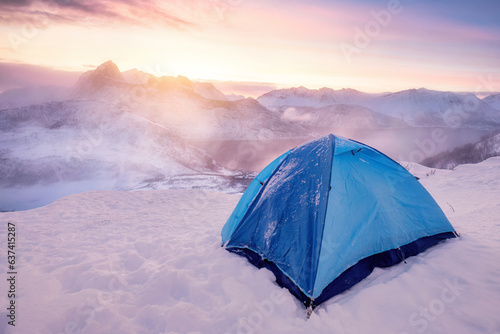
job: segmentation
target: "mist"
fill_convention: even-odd
[[[297,146],[330,133],[362,142],[399,161],[419,162],[462,145],[475,142],[494,129],[500,128],[500,113],[495,107],[496,98],[480,100],[474,97],[422,89],[382,95],[364,93],[350,89],[336,90],[329,89],[309,90],[303,87],[270,91],[257,98],[231,98],[209,83],[200,83],[184,77],[160,77],[137,71],[128,71],[124,76],[113,62],[109,61],[82,75],[77,83],[64,90],[48,88],[18,88],[0,94],[0,166],[3,172],[0,176],[0,211],[23,210],[45,205],[61,197],[84,191],[100,190],[189,189],[195,188],[223,192],[243,192],[256,174],[277,157]],[[471,100],[476,108],[462,112]],[[453,123],[448,124],[447,111],[451,111]]]
[[[72,86],[76,83],[82,72],[56,70],[40,66],[18,63],[10,63],[0,62],[0,93],[9,89],[29,87],[52,86],[59,86],[68,87]]]

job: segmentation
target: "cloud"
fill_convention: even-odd
[[[17,7],[29,5],[32,1],[33,0],[0,0],[0,6],[12,6]]]
[[[303,113],[298,111],[294,108],[293,107],[289,107],[284,111],[282,115],[282,119],[294,122],[307,122],[311,120],[311,116],[308,112]]]
[[[173,28],[184,29],[198,26],[198,23],[191,19],[181,2],[172,0],[160,2],[148,0],[45,0],[0,0],[0,17],[4,23],[22,25],[32,21],[34,16],[43,16],[52,23],[69,23],[85,25],[112,25],[121,24],[147,26],[155,26],[162,25]]]

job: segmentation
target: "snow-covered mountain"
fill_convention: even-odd
[[[486,97],[482,100],[485,102],[489,105],[495,109],[500,111],[500,93],[498,94],[494,94]]]
[[[348,129],[359,128],[359,129],[368,128],[374,129],[381,128],[408,127],[408,124],[398,118],[375,112],[365,107],[359,105],[339,104],[335,104],[321,107],[277,107],[282,114],[282,118],[304,126],[308,126],[316,131],[323,129],[330,130],[334,128],[344,128]]]
[[[479,141],[474,143],[470,143],[456,148],[427,158],[420,163],[424,165],[430,167],[444,169],[452,169],[459,165],[463,164],[478,163],[492,157],[500,156],[500,131],[496,131],[488,136],[486,136]]]
[[[310,133],[301,126],[281,118],[279,114],[270,111],[253,99],[233,101],[207,100],[198,96],[187,96],[183,94],[174,93],[166,95],[158,96],[140,102],[141,107],[134,112],[158,124],[175,130],[182,138],[192,141],[237,140],[268,140],[301,137],[309,137]]]
[[[258,101],[269,108],[282,107],[322,107],[341,104],[362,106],[380,114],[397,118],[412,126],[420,127],[425,126],[460,127],[492,128],[500,126],[500,112],[484,101],[471,94],[462,95],[450,92],[442,92],[423,89],[412,89],[394,93],[374,94],[365,93],[350,89],[334,90],[327,88],[312,90],[302,87],[289,89],[271,91],[259,97]]]
[[[468,138],[478,138],[482,133],[457,134],[456,129],[467,128],[481,131],[485,128],[498,127],[498,111],[489,104],[495,97],[479,100],[473,95],[461,95],[422,89],[383,94],[370,94],[351,89],[334,90],[327,88],[310,90],[303,87],[272,91],[256,99],[225,95],[210,83],[193,81],[183,76],[157,76],[133,69],[122,73],[113,61],[108,61],[83,74],[73,87],[21,88],[0,93],[0,166],[4,172],[0,177],[0,186],[9,190],[9,194],[0,198],[0,204],[24,198],[24,208],[37,206],[69,193],[98,189],[136,189],[144,187],[200,187],[216,189],[242,190],[249,174],[227,171],[234,169],[259,170],[284,151],[324,133],[333,131],[377,147],[397,158],[420,160],[431,154],[468,142]],[[447,139],[435,144],[430,151],[421,147],[432,134],[415,127],[437,126],[451,128],[441,137]],[[4,211],[15,206],[0,206]]]
[[[227,94],[225,95],[228,100],[233,101],[245,99],[246,97],[242,95],[236,94]]]
[[[138,71],[127,71],[126,76],[122,75],[115,64],[109,61],[84,74],[73,89],[73,97],[82,100],[92,100],[107,101],[115,104],[118,109],[125,110],[171,130],[186,140],[214,140],[271,139],[297,137],[309,137],[309,132],[298,125],[281,119],[280,115],[267,109],[253,99],[230,101],[210,83],[194,82],[184,76],[172,77],[168,76],[158,77]]]
[[[194,92],[199,95],[208,99],[216,100],[220,100],[224,101],[230,99],[226,95],[216,88],[212,83],[208,82],[200,82],[192,81],[187,78],[182,76],[174,77],[168,76],[164,76],[159,78],[151,74],[136,69],[132,69],[121,73],[126,82],[130,84],[137,85],[145,85],[160,81],[160,80],[174,82],[178,80],[189,87],[192,87]]]
[[[257,100],[264,105],[270,107],[282,106],[305,107],[314,107],[318,108],[338,104],[357,104],[361,105],[360,101],[370,101],[380,94],[371,94],[352,89],[345,89],[336,90],[326,87],[316,90],[312,90],[301,86],[299,87],[286,89],[274,90],[258,97]]]
[[[23,209],[45,204],[61,196],[86,190],[103,189],[177,188],[194,187],[232,191],[242,191],[248,182],[247,172],[231,172],[217,164],[205,151],[188,143],[193,140],[213,140],[270,139],[308,136],[309,132],[300,126],[282,120],[278,114],[270,111],[252,99],[236,101],[224,101],[224,96],[210,83],[195,83],[184,77],[149,77],[147,82],[140,85],[128,82],[114,63],[108,61],[92,71],[86,72],[66,96],[60,96],[51,102],[46,102],[52,94],[43,94],[42,103],[0,110],[0,166],[3,172],[0,177],[0,186],[6,195],[0,196],[0,210]]]
[[[121,73],[126,82],[127,82],[134,85],[140,85],[147,84],[150,80],[155,78],[156,77],[152,74],[146,73],[135,68],[133,69],[122,72]]]
[[[415,126],[437,126],[460,127],[496,127],[500,126],[500,112],[494,109],[486,103],[472,94],[467,94],[463,95],[450,92],[442,92],[429,90],[423,88],[419,89],[412,89],[383,95],[370,102],[370,105],[373,110],[402,119],[408,123]]]
[[[218,100],[225,101],[229,100],[229,98],[216,88],[212,83],[206,82],[193,82],[193,86],[194,92],[200,95],[205,98],[213,100]]]
[[[90,70],[82,74],[78,81],[72,89],[70,98],[74,100],[99,100],[118,101],[124,98],[125,94],[131,91],[135,84],[127,82],[116,64],[111,61],[107,61],[99,66],[94,70]]]
[[[0,111],[0,167],[2,171],[0,178],[0,186],[3,190],[0,199],[0,210],[24,209],[49,203],[61,196],[86,190],[102,189],[109,190],[125,190],[147,188],[172,188],[199,187],[207,189],[226,189],[230,191],[241,191],[247,183],[244,173],[228,171],[217,164],[203,151],[189,144],[169,129],[127,111],[118,109],[111,103],[104,101],[63,101]]]

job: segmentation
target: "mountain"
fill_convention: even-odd
[[[211,83],[205,82],[193,82],[193,88],[194,92],[200,95],[205,98],[213,100],[227,101],[229,99]]]
[[[131,85],[126,82],[117,65],[111,61],[107,61],[99,66],[94,70],[86,71],[80,78],[73,89],[72,98],[77,99],[85,99],[109,97],[115,95],[117,90],[129,88]]]
[[[242,99],[246,99],[246,97],[242,95],[236,94],[226,94],[226,98],[231,101],[242,100]]]
[[[254,173],[285,151],[323,133],[332,132],[365,142],[395,157],[415,161],[480,137],[488,129],[498,126],[498,111],[486,103],[491,99],[479,100],[474,96],[418,89],[395,93],[371,94],[351,89],[334,90],[329,88],[312,90],[302,87],[272,91],[256,99],[225,95],[210,83],[193,81],[183,76],[156,76],[134,69],[122,73],[115,63],[108,61],[83,74],[75,85],[69,88],[54,87],[26,88],[7,91],[0,95],[0,187],[11,195],[0,198],[0,210],[34,207],[68,194],[88,190],[105,189],[181,188],[198,187],[217,190],[242,191]],[[429,145],[429,138],[434,138],[434,127],[447,128]]]
[[[16,108],[49,102],[66,100],[69,96],[69,88],[57,86],[46,86],[42,87],[30,87],[10,89],[0,93],[0,110],[5,109]]]
[[[257,140],[308,136],[309,132],[300,126],[281,120],[280,115],[267,109],[254,100],[228,101],[212,84],[193,82],[185,77],[149,77],[146,83],[139,84],[128,82],[114,63],[108,61],[94,70],[84,73],[67,96],[49,95],[50,90],[41,89],[43,98],[31,97],[34,103],[0,110],[0,187],[11,195],[0,198],[0,210],[25,209],[46,204],[64,195],[89,190],[121,190],[161,188],[198,188],[229,191],[242,191],[251,179],[252,175],[241,171],[231,171],[221,166],[204,150],[191,144],[190,141],[224,140]],[[17,96],[30,90],[19,90]],[[236,151],[232,159],[240,159]],[[229,164],[235,168],[240,164]]]
[[[258,101],[269,108],[284,107],[322,107],[341,104],[362,106],[380,114],[396,118],[414,127],[426,127],[431,126],[454,127],[491,128],[500,127],[500,112],[493,108],[484,101],[471,94],[462,95],[450,92],[442,92],[423,89],[412,89],[394,93],[374,94],[365,93],[350,89],[334,90],[327,88],[316,90],[311,90],[303,87],[271,91],[259,97]]]
[[[170,130],[135,114],[115,108],[112,103],[100,101],[63,101],[0,111],[0,167],[2,171],[0,178],[0,188],[12,195],[0,202],[0,210],[25,209],[37,205],[44,205],[61,196],[86,190],[118,190],[195,187],[231,191],[241,191],[247,183],[244,172],[231,172],[220,166],[204,151],[189,144]],[[13,203],[13,198],[19,202]]]
[[[500,92],[499,94],[495,94],[488,96],[483,99],[483,101],[495,109],[499,111],[500,111]]]
[[[459,165],[464,164],[478,163],[491,157],[500,156],[500,131],[496,131],[484,137],[479,141],[474,143],[470,143],[456,148],[425,159],[420,163],[423,165],[429,167],[443,169],[452,169]]]
[[[126,82],[127,82],[134,85],[140,85],[147,84],[151,79],[155,77],[154,75],[138,70],[135,68],[130,70],[122,72],[121,73]]]
[[[309,132],[297,125],[281,119],[279,114],[271,111],[252,99],[246,99],[231,101],[211,83],[194,82],[183,76],[165,76],[159,77],[136,70],[131,70],[122,74],[114,63],[108,61],[92,71],[84,73],[73,89],[73,98],[80,100],[100,100],[114,103],[116,108],[128,111],[160,126],[166,127],[185,140],[215,140],[270,139],[309,136]]]
[[[472,94],[467,94],[463,95],[450,92],[442,92],[429,90],[422,88],[420,89],[412,89],[394,93],[386,94],[378,97],[369,103],[370,107],[374,110],[395,117],[399,117],[411,125],[416,126],[438,126],[461,127],[496,127],[500,126],[500,113]]]
[[[378,94],[365,93],[352,89],[346,89],[336,90],[325,87],[317,90],[313,90],[300,86],[301,87],[286,89],[274,90],[258,97],[257,100],[264,105],[268,107],[284,106],[303,107],[314,107],[318,108],[338,104],[360,104],[360,101],[370,100]]]
[[[212,83],[208,82],[196,82],[192,81],[185,77],[179,76],[177,78],[173,77],[160,77],[164,80],[168,80],[172,81],[180,80],[186,85],[193,88],[193,91],[197,94],[208,99],[216,100],[220,100],[224,101],[228,99],[225,94],[218,90]],[[146,85],[149,83],[159,80],[156,76],[136,69],[132,69],[121,73],[123,76],[126,82],[135,85]]]
[[[184,139],[194,141],[233,140],[259,140],[264,139],[268,140],[301,137],[309,137],[311,133],[299,125],[282,119],[278,113],[272,112],[253,99],[233,101],[207,100],[199,96],[191,97],[180,94],[173,96],[151,97],[138,103],[142,106],[134,112],[160,125],[171,129]],[[154,107],[160,105],[160,100],[164,102],[161,108]]]
[[[315,131],[321,131],[321,129],[329,130],[335,128],[343,128],[348,129],[361,128],[382,128],[405,127],[409,126],[403,121],[394,117],[375,112],[367,108],[357,105],[339,104],[320,107],[282,107],[278,109],[282,114],[282,118],[309,128],[311,128]]]

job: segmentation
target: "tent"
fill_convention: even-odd
[[[438,205],[417,179],[395,161],[373,148],[359,142],[332,135],[327,135],[286,152],[264,168],[247,188],[222,230],[222,246],[229,251],[245,257],[258,268],[266,267],[275,274],[277,283],[291,292],[310,310],[337,294],[351,287],[370,274],[375,267],[389,267],[419,253],[445,239],[457,236],[456,232]]]

